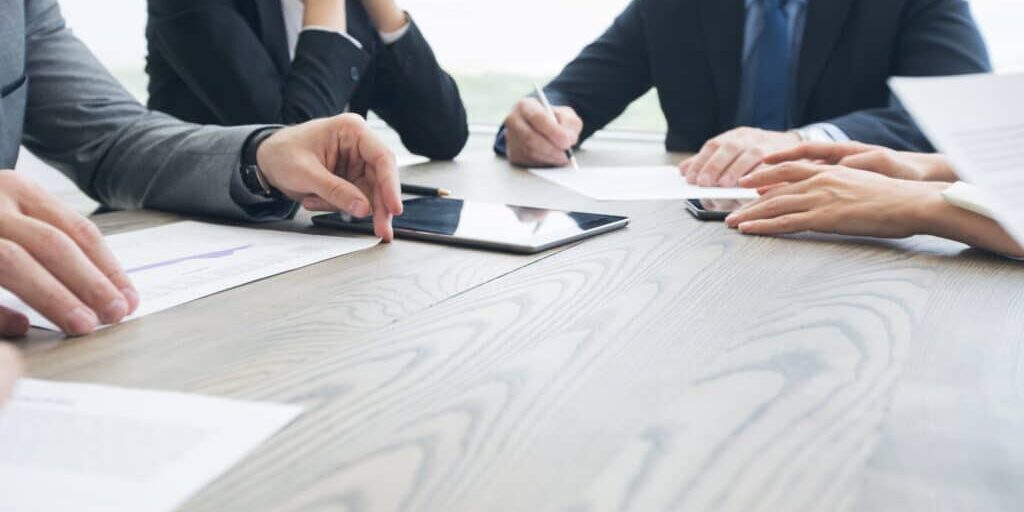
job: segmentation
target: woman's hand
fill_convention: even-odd
[[[378,32],[387,33],[398,31],[408,23],[408,19],[404,11],[399,8],[395,0],[361,0],[371,20]]]
[[[772,154],[764,158],[764,163],[771,165],[803,160],[864,170],[899,179],[915,181],[933,181],[954,182],[958,179],[948,161],[943,155],[899,152],[887,148],[855,142],[846,143],[805,143],[794,148]]]
[[[347,32],[346,0],[303,0],[305,7],[304,11],[303,26],[308,27],[312,26],[328,28],[342,32]]]
[[[928,183],[894,179],[875,173],[845,167],[793,162],[758,171],[742,179],[740,184],[749,188],[759,188],[763,194],[761,198],[726,218],[727,225],[745,234],[766,235],[778,235],[809,231],[847,235],[889,238],[903,238],[927,231],[929,219],[919,213],[936,204],[945,204],[940,194],[949,184]]]

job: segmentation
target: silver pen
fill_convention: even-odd
[[[542,88],[541,88],[536,84],[534,84],[535,91],[538,98],[551,118],[557,125],[558,123],[557,117],[552,106]],[[571,147],[565,151],[565,154],[569,160],[573,168],[578,171],[579,170],[579,166]]]

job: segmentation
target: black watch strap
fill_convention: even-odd
[[[261,143],[281,129],[280,127],[268,127],[253,132],[246,140],[243,147],[240,172],[243,183],[248,190],[255,195],[270,199],[278,199],[284,196],[269,184],[258,164],[257,153]]]

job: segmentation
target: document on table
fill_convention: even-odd
[[[412,167],[431,162],[429,158],[417,155],[407,154],[403,154],[396,157],[396,167],[401,168]]]
[[[569,168],[553,169],[530,169],[532,174],[600,201],[663,200],[686,199],[736,199],[757,197],[756,191],[750,189],[701,187],[689,185],[679,172],[678,167],[668,166],[656,167],[584,167],[577,171]]]
[[[380,240],[368,237],[333,237],[225,226],[189,221],[105,237],[107,242],[140,293],[140,307],[128,320],[164,310],[254,281],[375,246]],[[54,324],[32,310],[7,291],[0,289],[0,305],[26,313],[34,326],[59,331]]]
[[[7,512],[171,512],[298,416],[300,407],[246,402],[176,393],[142,391],[100,386],[21,379],[11,402],[0,413],[0,510]]]
[[[925,134],[939,150],[949,157],[957,173],[963,180],[981,187],[991,202],[990,209],[1001,224],[1018,242],[1024,243],[1024,95],[1024,74],[978,75],[942,78],[900,78],[891,80],[892,88]]]

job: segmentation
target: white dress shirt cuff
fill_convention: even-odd
[[[309,31],[319,31],[333,33],[338,34],[348,40],[353,44],[359,49],[362,50],[363,46],[359,41],[350,35],[343,31],[336,30],[328,27],[318,26],[313,25],[309,26],[303,27],[302,32]]]
[[[411,25],[408,14],[406,14],[406,21],[404,25],[397,30],[390,32],[380,32],[379,34],[382,40],[385,45],[390,45],[395,43],[405,36]]]
[[[962,182],[957,182],[945,190],[942,194],[943,199],[950,205],[963,209],[994,220],[994,214],[988,206],[990,203],[984,191],[975,185]]]
[[[844,131],[835,125],[828,123],[818,123],[794,130],[803,142],[849,142],[851,139]]]

